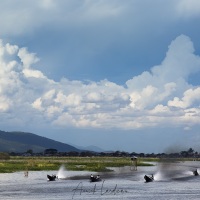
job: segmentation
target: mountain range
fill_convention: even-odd
[[[71,145],[70,145],[40,136],[37,135],[32,133],[13,131],[15,132],[9,132],[1,131],[0,129],[0,152],[19,152],[17,153],[25,152],[30,149],[35,153],[43,152],[46,149],[52,148],[53,149],[57,149],[59,153],[60,152],[67,152],[74,151],[79,152],[83,151],[79,149]]]

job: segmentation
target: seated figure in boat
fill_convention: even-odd
[[[57,179],[56,175],[52,175],[54,174],[50,175],[47,175],[48,180],[51,181],[55,181],[56,177]]]
[[[96,182],[101,180],[100,177],[100,175],[97,175],[95,178],[91,173],[90,180],[92,182]]]
[[[199,174],[197,170],[197,168],[194,172],[193,170],[193,174],[196,176],[200,175]]]

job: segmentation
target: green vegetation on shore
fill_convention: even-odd
[[[22,157],[16,156],[12,157],[12,155],[9,160],[0,160],[0,173],[9,173],[19,171],[23,171],[27,170],[32,171],[55,170],[59,170],[60,167],[63,163],[67,170],[80,171],[93,171],[100,172],[111,171],[106,167],[118,167],[129,166],[131,165],[131,161],[129,157]],[[138,166],[151,166],[153,165],[146,162],[151,162],[158,161],[158,159],[154,158],[149,159],[141,158],[139,159],[138,160]]]

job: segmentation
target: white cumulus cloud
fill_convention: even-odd
[[[177,11],[180,15],[186,17],[184,18],[195,17],[200,16],[200,1],[198,0],[180,0],[179,2],[178,0],[177,7]]]
[[[200,109],[200,86],[193,86],[188,83],[188,77],[195,73],[200,71],[200,57],[194,53],[194,49],[193,44],[189,37],[181,35],[172,41],[168,48],[166,56],[160,65],[153,66],[150,71],[146,71],[134,77],[126,82],[126,86],[122,86],[107,80],[102,80],[98,82],[90,82],[86,83],[74,80],[70,81],[66,77],[57,82],[48,78],[39,70],[34,69],[35,64],[40,62],[35,53],[29,53],[26,48],[21,48],[15,45],[1,43],[0,48],[0,112],[1,118],[6,118],[10,124],[9,118],[19,124],[27,124],[34,120],[42,123],[46,123],[58,127],[62,126],[71,127],[107,128],[128,129],[135,129],[149,127],[178,125],[184,127],[189,127],[200,123],[199,117]],[[23,115],[20,115],[23,108]]]

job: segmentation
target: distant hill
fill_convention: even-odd
[[[67,144],[63,143],[44,137],[36,135],[37,134],[22,132],[10,132],[0,131],[0,152],[25,152],[30,149],[32,149],[34,153],[38,152],[42,152],[46,149],[51,148],[56,149],[60,152],[68,152],[73,151],[80,152],[81,150],[77,148]]]

